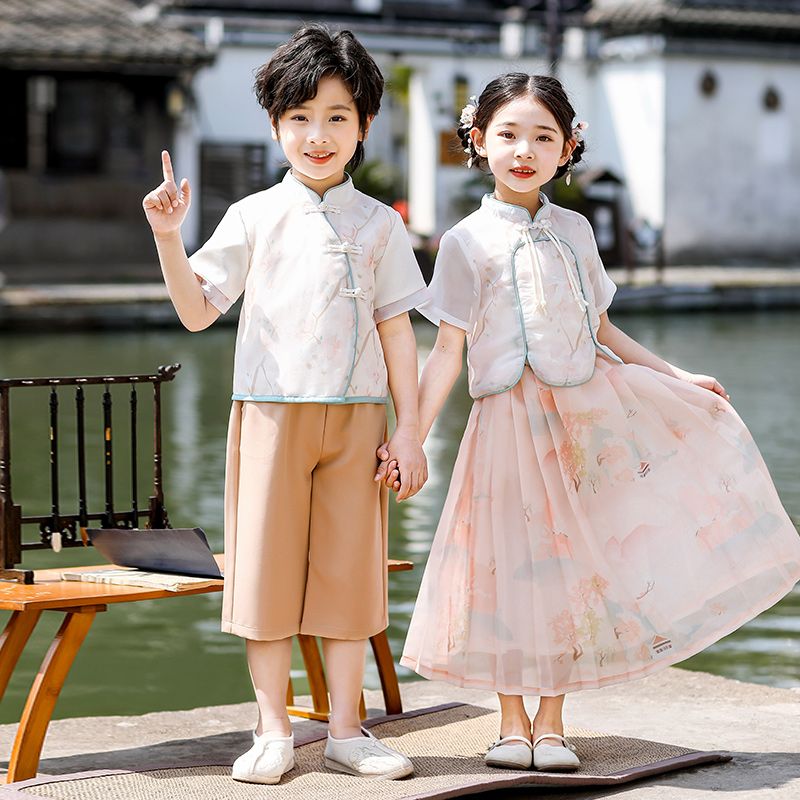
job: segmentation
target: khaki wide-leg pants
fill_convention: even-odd
[[[234,401],[229,422],[225,490],[225,575],[221,630],[254,640],[278,640],[300,633],[338,639],[365,639],[385,629],[388,623],[387,578],[387,490],[373,480],[377,463],[376,451],[386,433],[386,406],[379,404],[360,403],[339,405]]]

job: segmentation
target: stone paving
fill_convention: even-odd
[[[699,672],[671,668],[656,675],[630,683],[569,695],[565,711],[568,724],[698,748],[730,751],[735,758],[732,763],[673,773],[610,791],[515,790],[480,794],[487,800],[541,798],[548,800],[582,800],[610,796],[631,800],[692,800],[714,796],[730,800],[800,800],[800,691],[739,682]],[[54,721],[45,742],[40,770],[43,774],[58,774],[105,768],[146,768],[149,763],[185,765],[217,759],[228,763],[249,746],[250,729],[255,719],[255,703],[121,717],[97,717]],[[491,693],[459,689],[443,683],[419,680],[401,685],[406,709],[427,707],[457,700],[496,708],[496,696]],[[10,753],[15,724],[0,726],[0,753]],[[369,691],[366,698],[371,715],[381,715],[380,692]],[[317,727],[322,724],[296,719],[297,728]],[[487,729],[487,742],[497,734]]]

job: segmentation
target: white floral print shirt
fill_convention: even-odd
[[[396,211],[355,189],[351,179],[327,191],[322,199],[289,172],[281,183],[240,200],[229,208],[211,237],[189,260],[193,271],[203,278],[202,285],[209,301],[224,314],[244,294],[237,335],[234,365],[233,399],[255,401],[345,403],[387,401],[387,373],[376,324],[415,307],[425,299],[427,291],[401,218]]]
[[[480,208],[443,234],[428,298],[418,310],[436,324],[443,320],[467,331],[470,394],[477,398],[511,389],[520,379],[526,362],[543,382],[557,387],[586,383],[593,374],[597,351],[618,362],[619,358],[596,340],[600,314],[608,308],[616,288],[603,268],[590,224],[582,215],[552,204],[545,195],[540,194],[542,205],[532,220],[526,208],[502,202],[487,193]]]

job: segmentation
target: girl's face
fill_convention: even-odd
[[[371,117],[362,132],[360,128],[358,111],[348,88],[340,78],[331,76],[320,79],[315,96],[296,107],[287,110],[272,127],[272,138],[278,140],[296,178],[321,195],[328,189],[341,183],[344,178],[344,170],[354,153],[358,142],[366,139]]]
[[[553,114],[529,94],[515,99],[500,107],[495,113],[485,131],[473,128],[471,135],[477,152],[488,159],[489,167],[495,178],[496,186],[495,193],[498,198],[524,205],[521,195],[532,195],[538,200],[538,189],[553,177],[558,167],[567,162],[576,144],[574,139],[566,140]]]

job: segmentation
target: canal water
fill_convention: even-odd
[[[152,372],[159,364],[179,362],[183,365],[174,382],[164,387],[164,433],[166,502],[172,526],[202,526],[215,550],[222,547],[222,491],[234,337],[232,327],[213,328],[193,335],[182,330],[90,333],[8,334],[0,335],[0,377]],[[252,699],[242,640],[219,632],[220,595],[113,606],[99,615],[76,661],[56,709],[56,717],[140,713],[246,701]],[[800,389],[800,321],[796,313],[772,311],[730,314],[624,315],[616,319],[623,329],[663,357],[692,371],[714,373],[724,384],[760,446],[785,506],[796,522],[800,517],[800,425],[796,424]],[[422,492],[407,503],[391,506],[390,556],[414,561],[415,570],[390,576],[390,643],[398,657],[470,405],[463,373],[426,444],[431,478]],[[800,591],[795,590],[775,607],[703,653],[680,666],[775,686],[800,686]],[[31,389],[15,396],[12,411],[13,495],[27,513],[49,514],[47,391]],[[16,721],[46,646],[60,620],[46,613],[20,664],[0,710],[0,722]],[[76,508],[74,426],[70,392],[61,396],[60,434],[63,441],[61,456],[62,509]],[[90,510],[103,508],[101,420],[97,416],[89,422]],[[93,550],[63,550],[61,554],[35,550],[26,554],[24,565],[35,568],[100,562]],[[131,501],[126,463],[115,464],[115,499],[120,509]],[[114,389],[118,442],[126,438],[127,390]],[[421,362],[432,348],[436,330],[422,320],[416,326]],[[149,435],[141,430],[139,487],[148,487],[147,453],[153,453]],[[100,391],[87,388],[87,408],[100,409]],[[140,392],[141,428],[146,428],[147,392]],[[301,662],[296,653],[297,692],[304,692]],[[369,662],[367,684],[377,689],[377,674]],[[400,669],[401,680],[415,679],[413,673]],[[141,491],[140,506],[146,505],[146,488]]]

